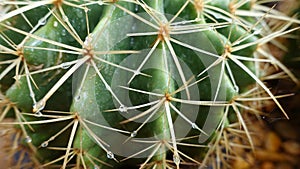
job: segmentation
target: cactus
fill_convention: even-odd
[[[16,131],[13,138],[23,149],[30,162],[26,161],[24,156],[18,158],[17,167],[68,168],[176,168],[197,167],[230,168],[230,161],[235,158],[232,148],[236,146],[254,150],[255,146],[251,138],[252,133],[246,125],[251,125],[247,117],[254,114],[258,119],[267,113],[263,111],[267,103],[271,102],[281,110],[284,117],[289,118],[278,99],[289,95],[274,95],[263,80],[287,77],[299,84],[298,79],[269,50],[268,43],[282,49],[286,48],[275,39],[298,30],[300,21],[281,13],[275,9],[263,6],[263,1],[233,0],[127,0],[71,1],[47,0],[43,1],[2,1],[0,20],[0,66],[1,101],[2,107],[0,119],[0,126],[13,125]],[[231,144],[233,139],[243,139],[242,145]],[[11,155],[20,154],[17,150]],[[294,28],[289,27],[293,24],[298,25]],[[12,117],[14,122],[6,121]]]

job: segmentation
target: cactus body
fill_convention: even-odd
[[[262,80],[274,73],[265,69],[269,67],[281,68],[291,79],[298,83],[294,75],[269,52],[267,42],[278,44],[274,38],[295,31],[284,25],[277,30],[267,27],[266,16],[276,20],[274,8],[267,14],[258,2],[242,0],[210,1],[195,0],[191,1],[179,0],[124,0],[112,1],[15,1],[4,1],[2,8],[8,9],[6,13],[0,16],[0,75],[1,89],[4,94],[3,101],[6,105],[2,112],[0,120],[13,116],[16,120],[15,125],[22,131],[25,142],[39,161],[38,167],[83,168],[171,168],[200,167],[211,166],[217,168],[231,166],[225,155],[232,154],[228,141],[235,135],[229,131],[238,131],[238,138],[247,138],[244,147],[254,147],[244,116],[249,112],[258,115],[263,114],[261,105],[267,100],[272,100],[275,104],[286,115],[278,100]],[[289,16],[281,16],[279,20],[288,21]],[[257,106],[252,108],[250,102],[255,102]],[[294,19],[290,21],[299,24],[299,20]],[[245,10],[250,15],[244,16]]]

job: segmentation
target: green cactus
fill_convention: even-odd
[[[246,138],[243,145],[236,145],[249,149],[254,147],[245,117],[251,113],[257,116],[264,115],[263,108],[266,100],[272,100],[286,118],[289,118],[277,99],[288,95],[275,96],[264,82],[264,79],[279,78],[285,74],[298,85],[298,79],[269,51],[268,43],[272,43],[279,48],[283,46],[275,39],[299,29],[300,21],[280,13],[274,9],[263,6],[260,1],[236,0],[143,0],[64,1],[60,0],[43,1],[2,1],[0,8],[3,12],[0,16],[0,80],[3,106],[0,118],[0,125],[12,125],[21,130],[23,139],[20,144],[26,147],[31,160],[28,167],[61,168],[186,168],[208,167],[219,168],[230,168],[230,158],[235,155],[231,150],[231,137]],[[277,25],[269,25],[267,19],[277,21]],[[5,122],[5,118],[14,118],[16,122]],[[273,68],[281,68],[282,74],[275,72]],[[294,28],[288,27],[293,23],[299,25]],[[21,157],[21,163],[26,164]]]

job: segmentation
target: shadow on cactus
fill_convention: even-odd
[[[299,85],[298,79],[269,51],[268,44],[271,43],[279,48],[285,48],[276,39],[300,28],[289,28],[293,23],[300,24],[299,20],[285,15],[274,9],[263,6],[262,2],[241,0],[237,1],[167,0],[141,1],[137,0],[101,1],[55,1],[3,1],[1,5],[0,26],[0,79],[2,96],[1,101],[2,108],[0,126],[12,126],[22,133],[22,139],[18,137],[19,146],[25,146],[30,160],[27,165],[45,168],[195,168],[230,168],[230,160],[235,158],[231,146],[238,146],[250,150],[255,148],[247,125],[251,125],[246,117],[250,114],[259,117],[264,114],[263,107],[271,101],[288,117],[278,99],[289,95],[274,95],[263,80],[282,78],[286,76]],[[229,144],[234,137],[245,140],[242,145]],[[14,166],[19,167],[26,162],[21,158]],[[269,25],[269,20],[277,21],[277,25]],[[7,122],[7,118],[13,118],[15,122]]]

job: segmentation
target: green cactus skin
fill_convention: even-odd
[[[22,145],[28,146],[39,161],[39,167],[50,168],[151,168],[196,168],[200,167],[231,168],[226,155],[231,155],[230,145],[225,144],[233,137],[230,133],[232,129],[240,134],[234,137],[248,138],[244,147],[253,147],[251,135],[243,118],[249,112],[258,116],[262,113],[259,106],[264,104],[264,100],[272,100],[285,113],[278,101],[261,79],[273,76],[265,68],[274,66],[281,68],[294,82],[299,83],[296,77],[282,64],[268,52],[266,42],[278,44],[274,39],[279,36],[287,34],[299,28],[284,27],[273,32],[269,28],[264,17],[300,24],[299,20],[284,16],[276,18],[274,8],[260,16],[260,2],[244,0],[143,0],[72,1],[58,0],[45,1],[4,1],[0,8],[8,10],[0,18],[0,77],[1,91],[4,95],[0,102],[6,103],[0,115],[0,125],[13,124],[23,132]],[[10,124],[1,120],[12,116],[16,121]],[[257,107],[249,107],[251,101],[257,103]],[[242,15],[244,11],[249,12],[247,16]]]

